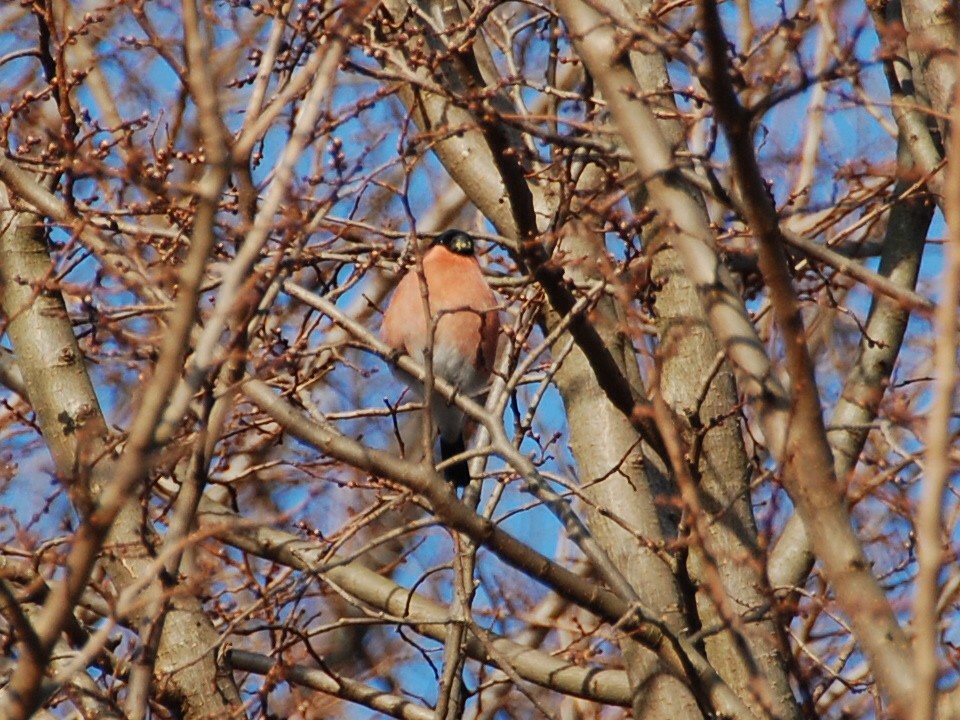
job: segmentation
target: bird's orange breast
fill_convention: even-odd
[[[442,247],[433,247],[422,260],[431,316],[438,319],[433,346],[434,369],[437,374],[462,387],[484,383],[494,364],[500,328],[496,297],[486,282],[475,257],[458,255]],[[413,270],[402,278],[385,313],[381,333],[387,344],[420,360],[429,344],[428,331],[418,275]]]

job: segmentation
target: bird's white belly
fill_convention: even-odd
[[[457,348],[447,345],[439,344],[434,347],[433,354],[433,369],[435,375],[442,378],[462,391],[467,394],[472,394],[482,389],[482,378],[469,361],[465,362],[463,357]]]

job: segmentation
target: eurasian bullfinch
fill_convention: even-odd
[[[437,320],[433,344],[432,365],[434,373],[468,395],[473,395],[484,388],[493,369],[501,327],[496,297],[485,280],[475,255],[475,244],[472,236],[460,230],[449,230],[437,236],[423,257],[422,263],[430,314]],[[384,315],[381,336],[389,346],[422,362],[430,342],[418,274],[412,270],[401,279]],[[432,417],[439,432],[441,458],[445,460],[465,451],[464,413],[442,396],[434,394],[431,403]],[[459,487],[470,483],[468,463],[461,460],[445,470],[445,477]],[[422,395],[421,384],[405,376],[405,381]]]

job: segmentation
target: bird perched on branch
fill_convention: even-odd
[[[460,230],[449,230],[437,236],[423,257],[422,263],[430,315],[437,321],[432,348],[432,365],[435,376],[442,378],[467,395],[473,395],[484,388],[493,369],[501,326],[496,297],[484,279],[475,254],[474,237]],[[384,315],[380,336],[389,346],[422,362],[430,341],[418,273],[410,272],[401,279]],[[439,432],[441,460],[446,460],[465,451],[464,412],[436,392],[431,400],[432,417]],[[445,470],[445,478],[459,487],[470,483],[468,464],[463,459]],[[405,381],[422,395],[421,384],[406,376]]]

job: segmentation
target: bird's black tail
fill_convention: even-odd
[[[471,479],[468,464],[466,460],[462,460],[454,464],[445,468],[444,473],[445,479],[452,483],[457,487],[463,487],[469,484]],[[452,442],[447,443],[441,435],[440,442],[440,454],[442,460],[446,460],[464,452],[466,448],[461,434]]]

